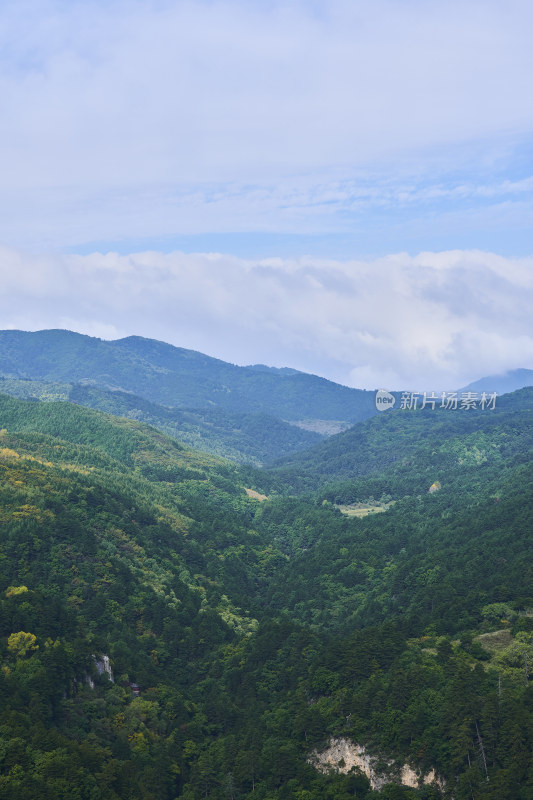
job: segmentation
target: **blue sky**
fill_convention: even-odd
[[[4,327],[72,327],[83,332],[136,333],[190,346],[236,362],[261,360],[309,369],[345,382],[405,381],[466,382],[484,371],[533,365],[533,337],[528,314],[510,324],[499,305],[530,288],[523,274],[531,275],[533,204],[532,4],[523,0],[380,0],[190,1],[17,0],[0,8],[0,243],[4,248],[3,271],[21,265],[27,293],[6,280],[0,306]],[[130,279],[139,281],[128,308],[109,305],[99,253],[126,257],[150,251],[154,265],[166,263],[165,255],[220,253],[215,284],[204,285],[202,268],[187,271],[195,298],[224,286],[226,270],[240,269],[245,286],[250,267],[275,258],[280,290],[294,316],[272,321],[258,297],[244,338],[257,348],[246,347],[235,319],[197,307],[185,331],[177,328],[170,312],[139,315],[134,300],[155,273],[164,284],[164,271],[136,268]],[[411,266],[426,252],[453,274],[460,250],[463,274],[473,275],[484,292],[496,287],[492,265],[506,259],[506,282],[491,301],[493,317],[479,318],[475,304],[456,319],[449,285],[443,295],[442,272],[435,271],[433,299],[440,298],[442,339],[450,350],[461,334],[462,349],[447,361],[436,346],[433,362],[406,341],[394,369],[386,363],[384,342],[379,339],[380,282],[366,283],[366,305],[374,309],[376,330],[339,310],[328,291],[341,273],[370,269],[401,254],[403,295],[386,312],[398,326],[412,312],[415,322],[426,316]],[[324,292],[315,296],[315,314],[281,276],[293,273],[296,262],[306,275],[318,269]],[[85,258],[83,279],[56,294],[41,294],[32,306],[37,286],[60,285],[77,255]],[[316,319],[312,332],[303,321],[303,308]],[[173,287],[175,308],[184,302],[178,286]],[[351,348],[350,342],[364,340],[365,348]],[[485,271],[479,267],[479,253],[485,253]]]

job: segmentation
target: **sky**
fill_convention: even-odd
[[[360,388],[452,388],[485,375],[533,365],[533,104],[531,100],[533,3],[521,0],[293,0],[81,0],[3,0],[0,13],[0,328],[67,328],[108,339],[138,333],[234,362],[293,366]]]

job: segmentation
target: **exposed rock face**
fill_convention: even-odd
[[[354,767],[359,769],[368,777],[372,789],[379,790],[388,783],[397,783],[417,789],[420,785],[435,783],[441,788],[445,785],[442,780],[437,777],[435,771],[431,769],[425,776],[418,773],[408,764],[398,764],[388,759],[381,759],[369,754],[365,747],[352,742],[345,738],[332,738],[327,748],[323,752],[313,751],[307,761],[320,771],[325,772],[332,769],[342,773],[347,773]]]
[[[373,760],[362,746],[353,743],[349,740],[344,738],[339,738],[335,739],[331,739],[328,748],[322,752],[313,751],[308,759],[311,764],[316,767],[319,771],[327,772],[330,768],[342,773],[347,773],[354,767],[359,768],[369,779],[373,788],[379,788],[373,782],[375,775],[372,765]]]
[[[95,663],[98,675],[102,675],[104,672],[107,673],[111,682],[114,682],[109,656],[104,654],[101,658],[95,658]]]

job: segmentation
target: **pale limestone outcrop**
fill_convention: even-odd
[[[354,766],[366,775],[373,789],[379,790],[388,783],[397,783],[414,788],[424,784],[434,783],[443,788],[444,784],[433,769],[423,775],[417,772],[408,764],[397,764],[393,760],[380,758],[370,754],[365,747],[343,737],[329,739],[328,747],[320,752],[316,750],[311,753],[308,760],[318,771],[326,772],[331,769],[347,774]]]

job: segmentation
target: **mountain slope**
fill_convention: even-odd
[[[233,413],[266,413],[285,420],[320,419],[350,422],[365,418],[375,413],[373,393],[348,388],[316,376],[298,373],[235,366],[199,353],[152,340],[133,336],[110,342],[66,331],[53,330],[33,333],[18,331],[0,331],[0,374],[6,377],[65,382],[91,382],[102,388],[128,391],[153,402],[176,407],[198,408],[217,407]]]
[[[292,454],[281,460],[264,473],[263,486],[294,491],[314,489],[324,484],[352,479],[384,470],[396,463],[407,460],[417,449],[424,447],[430,451],[438,447],[445,440],[479,431],[489,431],[498,426],[503,419],[511,427],[515,417],[517,424],[533,416],[533,388],[526,388],[499,398],[494,410],[460,410],[452,411],[443,409],[407,410],[392,410],[357,424],[348,430],[333,436],[304,452]]]
[[[51,402],[59,400],[68,401],[116,415],[138,420],[154,426],[169,435],[190,446],[243,463],[250,463],[257,466],[299,449],[310,447],[322,438],[319,434],[308,431],[267,414],[240,414],[228,412],[215,407],[200,409],[175,409],[153,403],[129,392],[101,389],[93,385],[4,378],[0,378],[0,390],[14,397]]]
[[[149,426],[67,403],[39,403],[0,398],[0,798],[67,800],[228,800],[344,800],[355,796],[364,800],[436,800],[453,795],[459,800],[530,800],[533,703],[527,665],[533,657],[531,538],[533,516],[531,410],[527,393],[508,397],[491,424],[461,424],[456,414],[429,424],[426,415],[383,414],[372,426],[365,453],[377,454],[369,472],[351,483],[362,497],[379,488],[397,501],[386,512],[353,519],[335,508],[326,488],[310,498],[274,497],[261,502],[246,497],[247,471],[223,460],[189,450]],[[342,739],[360,747],[386,770],[380,789],[372,790],[363,773],[319,772],[310,762],[313,754]],[[417,441],[408,459],[378,468],[385,451],[401,451],[414,433]],[[414,774],[439,776],[437,785],[402,787],[406,767]],[[442,488],[431,494],[427,488],[438,479]]]

